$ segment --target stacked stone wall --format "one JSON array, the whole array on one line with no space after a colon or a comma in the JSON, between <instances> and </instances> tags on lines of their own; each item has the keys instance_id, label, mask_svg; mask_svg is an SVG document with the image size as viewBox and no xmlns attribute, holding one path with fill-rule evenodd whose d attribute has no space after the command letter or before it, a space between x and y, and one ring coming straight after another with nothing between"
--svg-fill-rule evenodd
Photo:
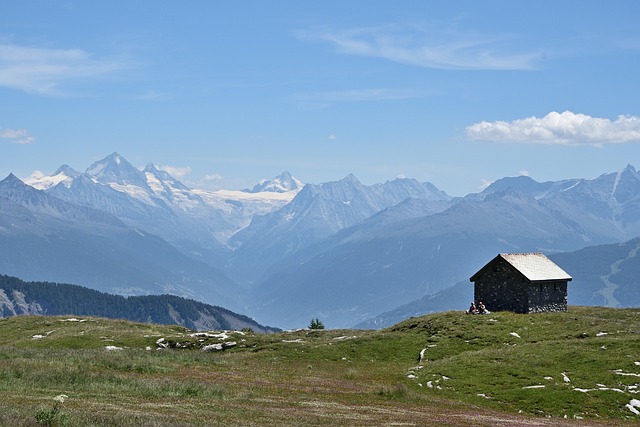
<instances>
[{"instance_id":1,"label":"stacked stone wall","mask_svg":"<svg viewBox=\"0 0 640 427\"><path fill-rule=\"evenodd\" d=\"M529 284L528 289L529 301L528 305L530 313L539 312L552 312L567 311L567 281L557 281L555 282L550 282L534 284Z\"/></svg>"},{"instance_id":2,"label":"stacked stone wall","mask_svg":"<svg viewBox=\"0 0 640 427\"><path fill-rule=\"evenodd\" d=\"M499 260L487 268L480 278L475 282L474 293L475 302L483 301L488 310L493 311L513 311L519 313L528 313L528 307L529 297L527 293L525 284L526 280L518 273L509 264L501 260Z\"/></svg>"},{"instance_id":3,"label":"stacked stone wall","mask_svg":"<svg viewBox=\"0 0 640 427\"><path fill-rule=\"evenodd\" d=\"M499 259L485 269L480 277L475 281L474 290L474 299L476 304L481 300L489 311L512 311L517 313L552 312L567 311L567 281L557 281L538 283L532 283L505 261Z\"/></svg>"}]
</instances>

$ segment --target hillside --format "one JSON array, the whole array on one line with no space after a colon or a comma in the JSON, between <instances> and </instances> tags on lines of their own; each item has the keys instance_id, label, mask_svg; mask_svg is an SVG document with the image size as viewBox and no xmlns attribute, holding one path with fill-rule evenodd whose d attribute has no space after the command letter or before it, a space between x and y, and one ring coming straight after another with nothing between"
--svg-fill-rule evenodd
<instances>
[{"instance_id":1,"label":"hillside","mask_svg":"<svg viewBox=\"0 0 640 427\"><path fill-rule=\"evenodd\" d=\"M475 426L589 426L636 425L640 419L640 346L640 310L571 306L568 312L531 315L496 313L486 316L471 316L456 311L413 318L381 331L349 330L302 330L272 334L258 334L238 332L195 334L181 327L171 327L85 317L16 316L0 320L2 344L0 371L0 401L4 402L0 425L35 425L36 416L50 416L69 425L170 426L210 425L249 426L283 425L312 426L430 425ZM228 350L215 352L187 350L212 344ZM67 396L63 404L53 399L60 395Z\"/></svg>"},{"instance_id":2,"label":"hillside","mask_svg":"<svg viewBox=\"0 0 640 427\"><path fill-rule=\"evenodd\" d=\"M42 282L26 282L10 276L0 275L0 317L23 315L62 315L67 314L84 315L162 324L174 324L198 330L209 329L238 329L249 328L257 332L273 332L278 329L262 326L248 317L223 308L171 295L161 295L126 297L104 293L76 285Z\"/></svg>"}]
</instances>

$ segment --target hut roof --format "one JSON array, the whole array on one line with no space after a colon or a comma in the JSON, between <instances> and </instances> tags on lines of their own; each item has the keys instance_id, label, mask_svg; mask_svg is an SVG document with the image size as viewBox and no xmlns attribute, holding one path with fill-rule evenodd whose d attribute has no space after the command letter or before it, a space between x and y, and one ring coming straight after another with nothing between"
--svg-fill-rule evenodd
<instances>
[{"instance_id":1,"label":"hut roof","mask_svg":"<svg viewBox=\"0 0 640 427\"><path fill-rule=\"evenodd\" d=\"M470 278L473 283L489 265L493 264L497 260L501 258L510 264L530 281L533 282L559 280L564 280L571 281L572 277L553 262L542 253L514 253L510 254L500 254Z\"/></svg>"}]
</instances>

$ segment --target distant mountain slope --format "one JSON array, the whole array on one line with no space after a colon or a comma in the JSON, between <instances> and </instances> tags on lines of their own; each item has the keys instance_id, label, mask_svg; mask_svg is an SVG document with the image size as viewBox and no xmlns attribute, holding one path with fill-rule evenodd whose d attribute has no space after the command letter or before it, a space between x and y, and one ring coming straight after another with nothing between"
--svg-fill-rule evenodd
<instances>
[{"instance_id":1,"label":"distant mountain slope","mask_svg":"<svg viewBox=\"0 0 640 427\"><path fill-rule=\"evenodd\" d=\"M231 277L244 282L253 282L273 265L299 251L323 240L345 228L355 225L386 208L390 207L411 198L423 199L433 203L433 209L444 209L443 202L449 202L451 198L431 184L408 179L397 179L393 181L371 186L362 185L352 174L339 181L326 183L319 185L306 185L289 204L278 210L267 215L255 217L247 228L240 231L230 239L230 243L237 248L230 256L228 270Z\"/></svg>"},{"instance_id":2,"label":"distant mountain slope","mask_svg":"<svg viewBox=\"0 0 640 427\"><path fill-rule=\"evenodd\" d=\"M191 329L204 330L239 330L243 328L250 328L255 332L274 332L278 329L263 326L249 318L226 309L171 295L127 297L108 294L76 285L45 282L26 282L14 277L0 275L0 318L18 315L64 315L95 316L161 324L177 324Z\"/></svg>"},{"instance_id":3,"label":"distant mountain slope","mask_svg":"<svg viewBox=\"0 0 640 427\"><path fill-rule=\"evenodd\" d=\"M254 193L265 192L273 192L282 193L299 190L305 185L286 171L272 180L264 180L254 186L249 192Z\"/></svg>"},{"instance_id":4,"label":"distant mountain slope","mask_svg":"<svg viewBox=\"0 0 640 427\"><path fill-rule=\"evenodd\" d=\"M640 256L638 252L640 248L640 237L623 243L593 246L569 253L561 253L550 255L551 259L572 275L573 279L569 286L569 304L592 305L614 307L635 307L640 306Z\"/></svg>"},{"instance_id":5,"label":"distant mountain slope","mask_svg":"<svg viewBox=\"0 0 640 427\"><path fill-rule=\"evenodd\" d=\"M99 290L126 295L157 294L167 293L194 298L234 309L241 308L242 289L218 270L184 255L162 239L139 229L129 227L113 215L93 208L70 203L27 185L11 174L0 182L0 273L7 274L31 280L42 280L81 284Z\"/></svg>"}]
</instances>

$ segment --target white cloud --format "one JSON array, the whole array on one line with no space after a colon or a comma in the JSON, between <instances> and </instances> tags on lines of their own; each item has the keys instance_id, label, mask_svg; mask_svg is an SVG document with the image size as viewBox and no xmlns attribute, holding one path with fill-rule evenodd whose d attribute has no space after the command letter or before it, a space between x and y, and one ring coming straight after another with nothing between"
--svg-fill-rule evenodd
<instances>
[{"instance_id":1,"label":"white cloud","mask_svg":"<svg viewBox=\"0 0 640 427\"><path fill-rule=\"evenodd\" d=\"M35 94L60 95L64 93L59 87L66 82L74 82L78 80L103 76L114 72L123 68L123 64L120 60L108 59L97 59L91 54L79 49L60 49L31 47L5 43L0 45L0 86Z\"/></svg>"},{"instance_id":2,"label":"white cloud","mask_svg":"<svg viewBox=\"0 0 640 427\"><path fill-rule=\"evenodd\" d=\"M566 111L562 113L552 112L541 118L533 117L515 120L510 122L501 121L491 122L484 121L466 127L466 135L471 140L498 142L511 142L566 145L590 145L599 146L607 144L640 142L640 116L620 115L615 121L605 118L598 118L583 114L577 114L570 111Z\"/></svg>"},{"instance_id":3,"label":"white cloud","mask_svg":"<svg viewBox=\"0 0 640 427\"><path fill-rule=\"evenodd\" d=\"M410 99L424 96L416 90L402 89L375 88L373 89L364 89L322 92L312 92L298 93L293 99L304 108L311 110L326 108L334 103L341 102L372 102L381 101Z\"/></svg>"},{"instance_id":4,"label":"white cloud","mask_svg":"<svg viewBox=\"0 0 640 427\"><path fill-rule=\"evenodd\" d=\"M159 166L158 169L165 171L175 178L179 180L183 179L190 174L191 174L192 170L190 166L182 167L177 167L166 165L162 166Z\"/></svg>"},{"instance_id":5,"label":"white cloud","mask_svg":"<svg viewBox=\"0 0 640 427\"><path fill-rule=\"evenodd\" d=\"M328 137L329 140L333 141L337 139L336 135L334 134L330 134Z\"/></svg>"},{"instance_id":6,"label":"white cloud","mask_svg":"<svg viewBox=\"0 0 640 427\"><path fill-rule=\"evenodd\" d=\"M302 41L321 41L331 43L340 53L381 58L400 63L427 68L442 69L511 70L532 69L537 61L543 57L540 52L520 52L512 53L505 45L509 40L503 37L491 37L454 30L411 25L389 25L385 26L360 28L343 30L325 29L327 28L293 32Z\"/></svg>"},{"instance_id":7,"label":"white cloud","mask_svg":"<svg viewBox=\"0 0 640 427\"><path fill-rule=\"evenodd\" d=\"M0 128L0 139L7 139L11 142L15 144L30 144L34 142L35 138L25 129L4 129Z\"/></svg>"},{"instance_id":8,"label":"white cloud","mask_svg":"<svg viewBox=\"0 0 640 427\"><path fill-rule=\"evenodd\" d=\"M481 178L481 184L478 188L479 190L483 190L485 189L495 182L496 181L490 180L486 180L488 179Z\"/></svg>"},{"instance_id":9,"label":"white cloud","mask_svg":"<svg viewBox=\"0 0 640 427\"><path fill-rule=\"evenodd\" d=\"M525 170L521 170L519 173L520 176L524 176L528 177L529 175L529 171Z\"/></svg>"},{"instance_id":10,"label":"white cloud","mask_svg":"<svg viewBox=\"0 0 640 427\"><path fill-rule=\"evenodd\" d=\"M208 174L204 176L204 180L208 182L220 182L224 180L224 177L220 174L215 173L213 174Z\"/></svg>"}]
</instances>

